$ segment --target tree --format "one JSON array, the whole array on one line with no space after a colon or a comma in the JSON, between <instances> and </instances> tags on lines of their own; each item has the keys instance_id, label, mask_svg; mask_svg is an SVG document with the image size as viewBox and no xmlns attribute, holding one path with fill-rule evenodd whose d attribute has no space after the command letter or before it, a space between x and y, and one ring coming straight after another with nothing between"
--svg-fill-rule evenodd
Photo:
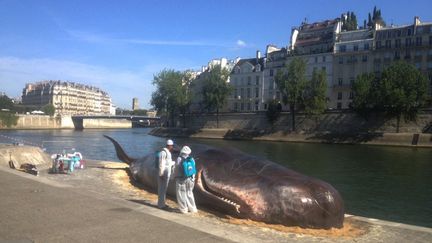
<instances>
[{"instance_id":1,"label":"tree","mask_svg":"<svg viewBox=\"0 0 432 243\"><path fill-rule=\"evenodd\" d=\"M380 89L380 95L382 98L382 103L385 113L397 119L397 128L396 132L399 132L400 120L402 116L406 121L412 121L416 120L420 108L423 107L427 99L427 81L425 76L413 66L403 61L394 63L383 71Z\"/></svg>"},{"instance_id":2,"label":"tree","mask_svg":"<svg viewBox=\"0 0 432 243\"><path fill-rule=\"evenodd\" d=\"M364 73L366 74L359 75L354 82L352 87L353 93L353 97L352 108L360 115L366 118L374 111L378 110L381 103L379 100L380 96L378 94L378 80L376 80L373 73Z\"/></svg>"},{"instance_id":3,"label":"tree","mask_svg":"<svg viewBox=\"0 0 432 243\"><path fill-rule=\"evenodd\" d=\"M167 118L171 120L171 124L174 124L174 120L175 116L179 113L183 114L183 126L185 126L185 115L190 106L191 100L190 84L193 77L190 71L184 71L184 72L172 70L163 70L158 74L154 76L153 84L157 86L156 91L152 95L151 103L159 112L164 111Z\"/></svg>"},{"instance_id":4,"label":"tree","mask_svg":"<svg viewBox=\"0 0 432 243\"><path fill-rule=\"evenodd\" d=\"M217 127L219 127L219 109L221 109L226 102L227 98L232 92L232 87L228 83L229 75L229 71L225 68L223 68L219 65L214 65L211 69L207 74L208 75L204 78L204 82L202 90L203 94L203 100L204 104L208 110L216 110L217 118Z\"/></svg>"},{"instance_id":5,"label":"tree","mask_svg":"<svg viewBox=\"0 0 432 243\"><path fill-rule=\"evenodd\" d=\"M266 103L268 103L268 107L266 113L267 118L269 122L273 125L276 120L280 117L281 110L281 106L279 101L275 100L271 100Z\"/></svg>"},{"instance_id":6,"label":"tree","mask_svg":"<svg viewBox=\"0 0 432 243\"><path fill-rule=\"evenodd\" d=\"M14 105L12 101L9 97L5 95L1 95L0 98L0 109L4 109L11 110L13 109Z\"/></svg>"},{"instance_id":7,"label":"tree","mask_svg":"<svg viewBox=\"0 0 432 243\"><path fill-rule=\"evenodd\" d=\"M46 114L50 116L53 116L55 113L55 108L53 104L48 104L42 107L42 111Z\"/></svg>"},{"instance_id":8,"label":"tree","mask_svg":"<svg viewBox=\"0 0 432 243\"><path fill-rule=\"evenodd\" d=\"M322 70L320 71L314 71L311 80L307 82L306 87L304 101L305 110L306 114L311 115L317 115L322 114L325 110L327 106L327 100L326 96L327 86L326 75L327 77L326 71Z\"/></svg>"},{"instance_id":9,"label":"tree","mask_svg":"<svg viewBox=\"0 0 432 243\"><path fill-rule=\"evenodd\" d=\"M344 17L342 14L342 30L350 31L352 30L356 30L357 28L358 23L357 22L357 18L354 12L350 12L348 11Z\"/></svg>"},{"instance_id":10,"label":"tree","mask_svg":"<svg viewBox=\"0 0 432 243\"><path fill-rule=\"evenodd\" d=\"M159 111L165 113L166 117L171 120L171 124L173 125L176 112L177 112L179 107L178 102L178 96L182 94L178 91L181 90L183 76L182 72L173 70L166 70L166 69L154 76L153 83L156 87L156 91L152 92L151 104Z\"/></svg>"},{"instance_id":11,"label":"tree","mask_svg":"<svg viewBox=\"0 0 432 243\"><path fill-rule=\"evenodd\" d=\"M292 130L295 131L295 121L296 109L303 105L303 96L304 92L307 82L305 75L306 75L306 62L302 58L296 57L289 63L288 67L285 65L284 69L277 72L277 74L275 77L275 81L279 88L282 94L284 105L289 104L290 109L292 116Z\"/></svg>"},{"instance_id":12,"label":"tree","mask_svg":"<svg viewBox=\"0 0 432 243\"><path fill-rule=\"evenodd\" d=\"M376 8L376 6L375 5L372 13L372 17L370 12L368 15L368 21L367 25L372 28L374 27L375 23L379 23L383 26L387 25L386 24L381 14L381 10Z\"/></svg>"}]
</instances>

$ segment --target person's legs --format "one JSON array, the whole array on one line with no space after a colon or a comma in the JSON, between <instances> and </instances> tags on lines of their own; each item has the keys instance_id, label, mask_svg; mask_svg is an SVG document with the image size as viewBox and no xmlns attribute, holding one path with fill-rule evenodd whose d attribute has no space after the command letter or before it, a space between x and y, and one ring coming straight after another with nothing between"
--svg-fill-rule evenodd
<instances>
[{"instance_id":1,"label":"person's legs","mask_svg":"<svg viewBox=\"0 0 432 243\"><path fill-rule=\"evenodd\" d=\"M165 175L161 177L158 177L158 206L159 208L163 208L166 207L166 193L168 185L168 179Z\"/></svg>"},{"instance_id":2,"label":"person's legs","mask_svg":"<svg viewBox=\"0 0 432 243\"><path fill-rule=\"evenodd\" d=\"M193 191L194 185L194 181L192 178L188 178L187 180L186 178L186 198L187 206L190 212L194 213L198 211L197 210L194 198Z\"/></svg>"},{"instance_id":3,"label":"person's legs","mask_svg":"<svg viewBox=\"0 0 432 243\"><path fill-rule=\"evenodd\" d=\"M176 196L179 210L183 213L187 213L188 212L188 208L186 190L186 186L185 181L186 180L177 178L176 181Z\"/></svg>"}]
</instances>

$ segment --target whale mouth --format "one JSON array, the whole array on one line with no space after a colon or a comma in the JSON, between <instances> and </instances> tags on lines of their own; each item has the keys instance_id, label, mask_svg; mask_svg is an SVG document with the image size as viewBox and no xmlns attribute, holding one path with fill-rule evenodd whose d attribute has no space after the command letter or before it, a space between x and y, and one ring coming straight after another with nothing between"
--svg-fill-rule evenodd
<instances>
[{"instance_id":1,"label":"whale mouth","mask_svg":"<svg viewBox=\"0 0 432 243\"><path fill-rule=\"evenodd\" d=\"M239 204L235 202L231 199L225 198L227 197L211 189L206 182L202 170L201 170L196 174L198 174L197 179L197 183L198 187L203 194L207 196L209 196L215 199L216 199L217 202L222 203L223 206L227 206L232 209L233 208L238 213L240 213L240 204ZM214 205L217 206L221 206L219 205Z\"/></svg>"}]
</instances>

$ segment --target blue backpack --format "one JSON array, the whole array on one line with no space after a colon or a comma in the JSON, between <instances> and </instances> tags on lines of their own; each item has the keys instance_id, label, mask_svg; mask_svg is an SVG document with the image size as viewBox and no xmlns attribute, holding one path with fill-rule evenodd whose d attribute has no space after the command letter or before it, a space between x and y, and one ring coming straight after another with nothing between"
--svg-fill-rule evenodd
<instances>
[{"instance_id":1,"label":"blue backpack","mask_svg":"<svg viewBox=\"0 0 432 243\"><path fill-rule=\"evenodd\" d=\"M191 177L196 174L196 168L194 159L191 157L187 157L182 163L183 173L185 177Z\"/></svg>"},{"instance_id":2,"label":"blue backpack","mask_svg":"<svg viewBox=\"0 0 432 243\"><path fill-rule=\"evenodd\" d=\"M157 151L156 150L155 155L154 167L157 169L159 168L159 160L161 151Z\"/></svg>"}]
</instances>

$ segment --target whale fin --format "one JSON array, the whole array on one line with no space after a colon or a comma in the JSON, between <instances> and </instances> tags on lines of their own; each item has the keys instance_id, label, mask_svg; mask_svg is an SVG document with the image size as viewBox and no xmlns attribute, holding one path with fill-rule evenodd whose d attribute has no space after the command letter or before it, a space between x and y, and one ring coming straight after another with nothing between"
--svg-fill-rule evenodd
<instances>
[{"instance_id":1,"label":"whale fin","mask_svg":"<svg viewBox=\"0 0 432 243\"><path fill-rule=\"evenodd\" d=\"M102 135L111 141L114 144L116 152L118 159L124 162L129 165L134 161L136 160L136 159L129 157L125 152L118 142L116 141L112 138L106 135Z\"/></svg>"}]
</instances>

